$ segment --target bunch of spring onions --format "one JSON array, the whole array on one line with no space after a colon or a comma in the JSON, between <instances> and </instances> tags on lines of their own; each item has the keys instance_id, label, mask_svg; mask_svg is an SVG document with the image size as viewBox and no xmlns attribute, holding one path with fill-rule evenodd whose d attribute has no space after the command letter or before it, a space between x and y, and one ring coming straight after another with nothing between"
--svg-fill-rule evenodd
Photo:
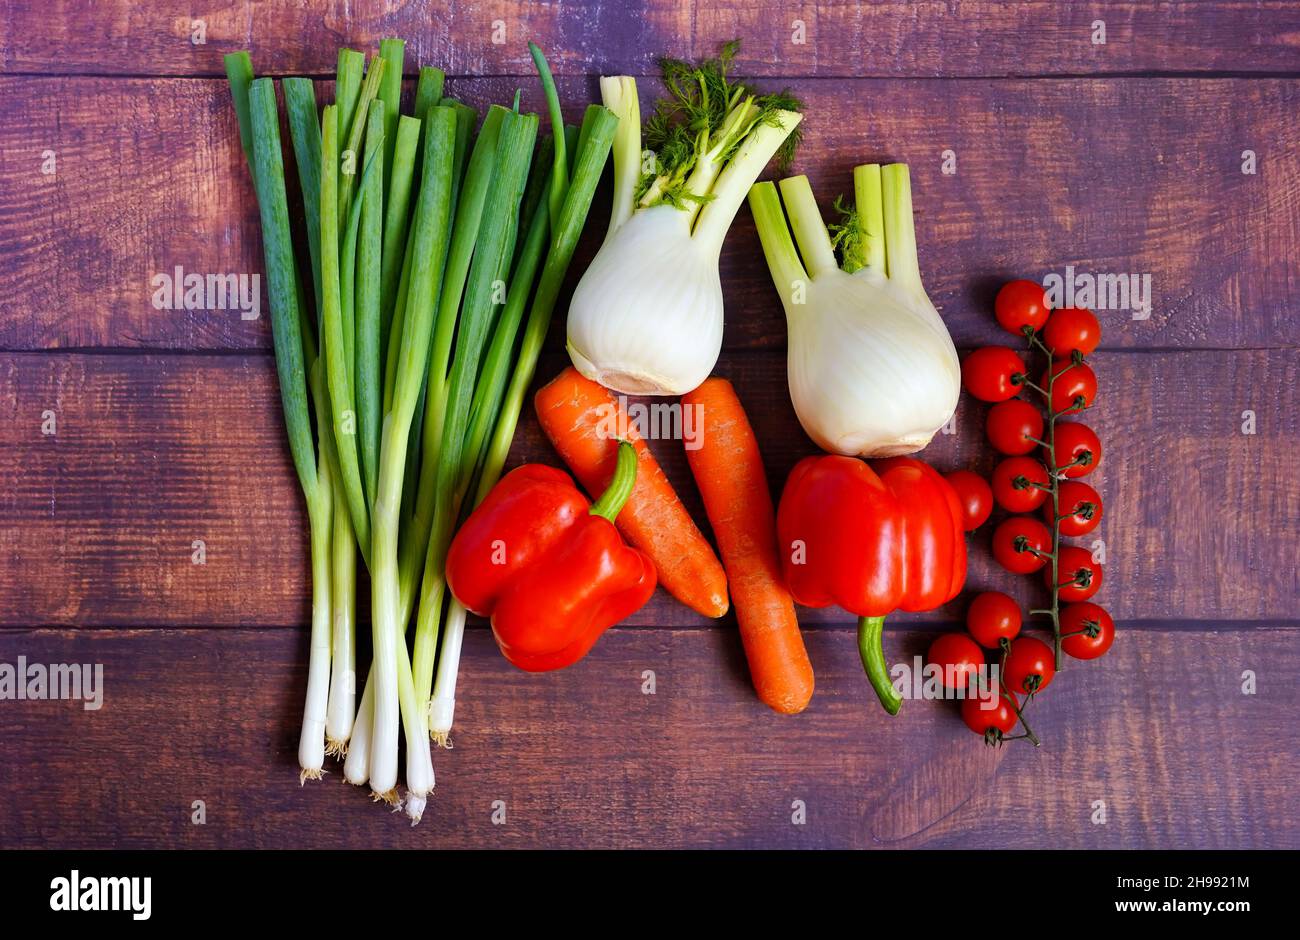
<instances>
[{"instance_id":1,"label":"bunch of spring onions","mask_svg":"<svg viewBox=\"0 0 1300 940\"><path fill-rule=\"evenodd\" d=\"M288 77L281 82L304 211L301 233L290 221L275 89L271 78L254 79L250 57L244 51L226 56L226 67L260 209L277 370L292 459L306 499L312 560L313 608L307 695L299 752L302 780L320 778L327 754L344 758L344 778L419 820L434 782L430 742L448 743L466 612L445 592L444 561L455 528L500 476L555 303L613 141L618 119L602 106L588 107L581 127L564 126L553 81L540 50L531 46L547 99L552 135L539 141L539 117L493 104L485 115L443 94L443 72L421 67L411 113L401 113L404 43L387 38L374 58L346 48L339 55L334 102L319 110L312 81ZM373 659L358 702L355 601L358 554L370 573ZM406 800L398 800L398 750L404 732ZM418 611L413 644L408 648L407 626Z\"/></svg>"}]
</instances>

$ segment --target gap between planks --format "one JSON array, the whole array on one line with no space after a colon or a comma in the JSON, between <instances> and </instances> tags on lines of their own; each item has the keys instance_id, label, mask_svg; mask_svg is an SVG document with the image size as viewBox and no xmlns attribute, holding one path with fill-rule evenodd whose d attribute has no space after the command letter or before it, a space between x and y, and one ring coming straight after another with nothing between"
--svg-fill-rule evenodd
<instances>
[{"instance_id":1,"label":"gap between planks","mask_svg":"<svg viewBox=\"0 0 1300 940\"><path fill-rule=\"evenodd\" d=\"M246 624L236 625L155 623L141 623L129 625L80 624L75 626L52 626L0 625L0 636L43 635L94 633L128 638L135 634L184 633L205 634L214 632L259 634L268 631L310 630L310 624ZM1117 626L1129 630L1178 633L1213 633L1300 630L1300 619L1270 620L1156 619L1117 620ZM676 625L633 624L610 627L607 633L667 633L738 629L734 623L688 623ZM963 630L961 622L901 621L887 624L891 631L898 633L936 634ZM847 619L844 623L800 623L802 632L847 632L856 630L856 623ZM470 615L468 629L487 629L483 619ZM362 621L358 626L369 629L369 621Z\"/></svg>"},{"instance_id":2,"label":"gap between planks","mask_svg":"<svg viewBox=\"0 0 1300 940\"><path fill-rule=\"evenodd\" d=\"M1292 80L1300 78L1300 71L1292 70L1135 70L1104 72L1014 73L980 75L916 75L892 73L790 74L757 74L751 79L756 82L809 81L884 81L951 82L1046 81L1178 79L1209 80ZM217 72L171 73L84 71L59 72L50 70L24 71L0 71L0 79L94 78L98 79L227 81L226 74ZM445 74L445 80L537 80L537 72L518 72ZM333 70L316 72L266 70L257 73L259 77L283 78L307 78L316 81L332 81L336 74ZM570 72L553 69L554 78L590 78L600 76L600 72ZM637 80L658 80L659 74L646 72L631 74ZM403 72L403 80L414 82L418 77L418 72Z\"/></svg>"}]
</instances>

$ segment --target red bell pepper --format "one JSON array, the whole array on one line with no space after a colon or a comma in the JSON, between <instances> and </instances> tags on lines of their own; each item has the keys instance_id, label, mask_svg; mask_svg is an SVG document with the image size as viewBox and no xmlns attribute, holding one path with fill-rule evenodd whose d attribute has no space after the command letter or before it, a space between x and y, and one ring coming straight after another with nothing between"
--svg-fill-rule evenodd
<instances>
[{"instance_id":1,"label":"red bell pepper","mask_svg":"<svg viewBox=\"0 0 1300 940\"><path fill-rule=\"evenodd\" d=\"M564 471L537 464L523 465L505 476L468 518L449 548L446 569L449 587L468 610L491 618L492 630L505 659L524 670L541 671L563 668L583 657L606 629L647 603L656 585L655 567L646 554L624 544L613 522L633 488L638 460L631 443L620 444L615 475L599 501L591 506Z\"/></svg>"},{"instance_id":2,"label":"red bell pepper","mask_svg":"<svg viewBox=\"0 0 1300 940\"><path fill-rule=\"evenodd\" d=\"M857 458L841 456L806 457L791 471L781 498L777 521L785 583L798 603L816 608L836 604L859 616L859 649L867 675L886 710L896 715L902 702L891 681L882 646L883 619L895 610L926 611L948 602L962 589L967 571L960 502L951 485L929 466L912 458L896 457L874 462L875 469Z\"/></svg>"}]
</instances>

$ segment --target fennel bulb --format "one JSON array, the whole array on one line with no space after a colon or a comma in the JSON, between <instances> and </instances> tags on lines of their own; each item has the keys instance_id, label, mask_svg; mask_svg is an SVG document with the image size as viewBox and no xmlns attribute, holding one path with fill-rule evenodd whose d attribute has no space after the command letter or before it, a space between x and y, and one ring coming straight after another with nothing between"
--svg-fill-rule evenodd
<instances>
[{"instance_id":1,"label":"fennel bulb","mask_svg":"<svg viewBox=\"0 0 1300 940\"><path fill-rule=\"evenodd\" d=\"M882 457L912 453L923 449L955 412L960 388L960 363L949 333L922 286L917 260L908 169L904 164L870 165L855 168L855 207L831 233L823 223L806 176L781 180L779 197L773 183L759 183L751 189L749 198L768 265L784 306L789 333L788 380L794 409L807 434L824 450L849 456ZM797 254L782 212L782 197L799 247ZM844 260L843 269L836 260L837 246Z\"/></svg>"},{"instance_id":2,"label":"fennel bulb","mask_svg":"<svg viewBox=\"0 0 1300 940\"><path fill-rule=\"evenodd\" d=\"M724 315L718 264L722 243L746 191L778 150L787 163L797 137L791 135L801 119L798 102L785 93L760 95L741 83L729 83L725 74L736 45L726 46L721 57L693 66L671 59L661 63L670 98L660 103L646 130L647 149L643 154L639 102L634 78L625 76L601 78L602 102L620 118L614 145L614 193L610 227L603 245L575 289L568 318L567 345L573 363L580 373L622 394L678 395L691 391L709 376L721 350Z\"/></svg>"},{"instance_id":3,"label":"fennel bulb","mask_svg":"<svg viewBox=\"0 0 1300 940\"><path fill-rule=\"evenodd\" d=\"M687 214L665 203L642 210L629 219L597 254L577 288L568 323L568 348L575 367L584 375L618 391L631 394L681 394L692 390L708 377L720 353L723 333L723 300L718 268L720 244L706 245L693 241Z\"/></svg>"}]
</instances>

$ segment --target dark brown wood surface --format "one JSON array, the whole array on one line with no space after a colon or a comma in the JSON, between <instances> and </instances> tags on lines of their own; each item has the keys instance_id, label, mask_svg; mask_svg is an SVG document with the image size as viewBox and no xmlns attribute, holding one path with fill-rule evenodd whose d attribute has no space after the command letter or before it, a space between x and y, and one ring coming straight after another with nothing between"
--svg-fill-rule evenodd
<instances>
[{"instance_id":1,"label":"dark brown wood surface","mask_svg":"<svg viewBox=\"0 0 1300 940\"><path fill-rule=\"evenodd\" d=\"M542 43L558 72L648 74L660 55L695 57L714 54L721 43L741 37L739 64L747 74L842 76L871 75L941 77L1124 74L1144 72L1271 74L1294 72L1300 11L1286 0L1200 0L1159 4L1117 0L1081 3L1034 0L822 0L775 7L761 0L589 0L411 3L279 0L251 3L223 0L198 7L180 0L97 0L93 2L12 0L0 25L0 67L14 74L223 75L221 54L250 48L267 73L331 75L339 44L375 45L386 36L402 37L417 60L438 65L450 74L534 76L525 42Z\"/></svg>"},{"instance_id":2,"label":"dark brown wood surface","mask_svg":"<svg viewBox=\"0 0 1300 940\"><path fill-rule=\"evenodd\" d=\"M307 648L305 634L284 629L0 632L0 659L60 662L73 658L104 664L105 705L92 712L73 702L42 702L0 711L9 774L0 793L0 839L5 845L494 847L555 846L882 847L1294 847L1300 836L1292 769L1300 632L1293 628L1216 631L1191 628L1126 630L1105 660L1075 665L1029 711L1045 746L986 749L962 724L953 703L907 702L895 720L883 714L863 678L852 631L815 629L805 632L818 687L810 709L794 718L777 716L754 699L737 635L720 629L614 629L574 668L525 676L504 662L486 630L471 631L466 640L452 750L434 752L437 787L424 821L414 830L332 774L320 783L297 786L296 752ZM898 660L923 653L932 634L891 632L885 649ZM1241 695L1241 672L1259 671L1259 695ZM505 801L505 824L492 823L494 801ZM806 806L807 824L792 823L796 799ZM655 695L643 694L645 670L654 671ZM202 801L207 824L193 824L194 802Z\"/></svg>"},{"instance_id":3,"label":"dark brown wood surface","mask_svg":"<svg viewBox=\"0 0 1300 940\"><path fill-rule=\"evenodd\" d=\"M0 18L0 663L102 663L105 705L0 701L0 846L285 846L1300 847L1296 793L1300 486L1295 480L1300 284L1300 7L1292 3L819 2L776 14L759 2L413 4L243 3L9 2ZM408 62L445 67L453 93L481 105L523 89L525 105L540 104L524 41L545 45L573 113L594 96L598 73L651 74L657 54L703 55L734 35L744 39L737 70L793 87L810 105L798 171L809 173L825 208L864 160L905 160L912 166L923 277L960 347L1000 340L989 310L1001 279L1077 270L1152 275L1151 317L1104 311L1099 404L1086 420L1101 432L1107 454L1093 479L1105 500L1106 604L1121 627L1113 652L1095 663L1073 663L1031 708L1044 748L985 749L948 705L910 701L892 722L871 701L845 614L802 611L818 692L805 715L780 719L753 697L732 616L708 624L662 593L572 670L532 677L508 668L478 621L467 637L453 751L435 754L438 785L427 820L414 832L333 777L300 790L294 756L305 682L307 599L305 519L284 446L267 316L249 324L232 311L157 311L149 278L161 271L261 271L256 213L220 63L223 52L250 47L259 72L329 76L341 42L366 49L388 34L408 39ZM754 422L775 492L797 458L812 452L786 397L782 314L743 208L722 257L729 326L718 372L734 380ZM925 456L942 468L993 465L980 433L985 407L963 397L955 435L940 435ZM957 602L933 614L897 618L887 652L907 659L963 614ZM1036 583L1002 574L987 558L988 528L973 537L970 588L1006 588L1027 603L1040 599ZM676 447L654 444L675 485L701 521L700 501ZM517 437L511 463L556 459L529 416ZM538 373L551 375L565 363L559 322ZM593 223L575 267L591 256L604 225ZM192 540L205 540L207 564L191 564ZM495 800L506 802L506 824L490 821ZM795 800L806 805L807 825L792 825Z\"/></svg>"},{"instance_id":4,"label":"dark brown wood surface","mask_svg":"<svg viewBox=\"0 0 1300 940\"><path fill-rule=\"evenodd\" d=\"M995 334L987 313L996 287L1008 277L1077 271L1150 274L1154 302L1147 320L1122 310L1105 313L1104 348L1250 348L1300 344L1300 290L1292 260L1300 255L1300 151L1294 146L1300 89L1290 80L1136 78L1123 80L952 81L890 80L792 80L791 87L811 103L796 171L809 174L829 219L834 196L851 190L855 163L904 160L912 167L920 261L928 289L960 345L979 344ZM0 147L10 185L0 190L0 250L9 261L0 272L0 293L29 314L0 321L0 349L63 348L270 349L269 317L243 322L237 313L154 309L149 278L179 265L193 271L260 271L256 209L224 80L0 78ZM783 348L786 333L749 213L742 210L724 249L722 264L728 290L728 348ZM451 91L478 106L506 99L521 86L528 106L543 105L534 80L452 79ZM559 83L573 118L598 94L594 78L572 78ZM604 228L592 225L575 268L593 254ZM57 174L39 173L45 149L57 152ZM1240 172L1245 150L1256 152L1257 174ZM945 150L955 155L956 174L942 173ZM593 212L601 218L609 205L604 190Z\"/></svg>"}]
</instances>

